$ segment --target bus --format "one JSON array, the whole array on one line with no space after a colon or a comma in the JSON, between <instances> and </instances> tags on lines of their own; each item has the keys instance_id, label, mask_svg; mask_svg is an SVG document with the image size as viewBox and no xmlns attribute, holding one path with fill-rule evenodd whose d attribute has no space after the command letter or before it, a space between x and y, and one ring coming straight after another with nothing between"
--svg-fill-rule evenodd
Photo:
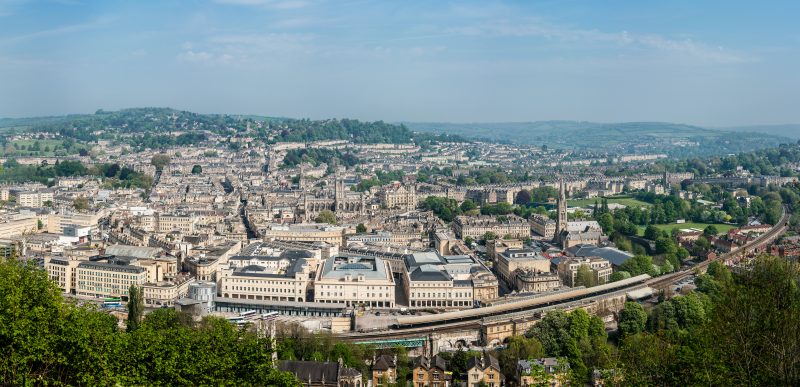
<instances>
[{"instance_id":1,"label":"bus","mask_svg":"<svg viewBox=\"0 0 800 387\"><path fill-rule=\"evenodd\" d=\"M120 297L113 297L111 298L104 298L102 305L103 308L118 308L122 306Z\"/></svg>"},{"instance_id":2,"label":"bus","mask_svg":"<svg viewBox=\"0 0 800 387\"><path fill-rule=\"evenodd\" d=\"M275 311L273 311L261 315L261 319L266 321L276 319L279 315L279 313Z\"/></svg>"},{"instance_id":3,"label":"bus","mask_svg":"<svg viewBox=\"0 0 800 387\"><path fill-rule=\"evenodd\" d=\"M238 315L241 317L250 319L251 318L255 318L258 311L252 310L248 311L242 312Z\"/></svg>"}]
</instances>

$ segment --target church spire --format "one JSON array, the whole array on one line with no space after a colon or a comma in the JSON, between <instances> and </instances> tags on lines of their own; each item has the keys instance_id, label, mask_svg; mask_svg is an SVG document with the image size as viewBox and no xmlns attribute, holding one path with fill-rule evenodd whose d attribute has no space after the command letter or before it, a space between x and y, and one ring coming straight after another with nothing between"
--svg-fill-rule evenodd
<instances>
[{"instance_id":1,"label":"church spire","mask_svg":"<svg viewBox=\"0 0 800 387\"><path fill-rule=\"evenodd\" d=\"M562 243L563 233L566 232L568 219L567 214L566 191L566 184L563 179L559 181L559 194L557 204L557 210L556 231L554 237L554 243Z\"/></svg>"}]
</instances>

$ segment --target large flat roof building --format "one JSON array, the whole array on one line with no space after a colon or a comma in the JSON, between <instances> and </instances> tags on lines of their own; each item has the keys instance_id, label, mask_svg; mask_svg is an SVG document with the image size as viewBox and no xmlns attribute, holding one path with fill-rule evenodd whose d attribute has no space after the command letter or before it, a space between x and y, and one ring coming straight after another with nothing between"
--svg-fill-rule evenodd
<instances>
[{"instance_id":1,"label":"large flat roof building","mask_svg":"<svg viewBox=\"0 0 800 387\"><path fill-rule=\"evenodd\" d=\"M329 303L342 303L348 306L366 306L380 308L393 308L395 304L395 281L388 263L381 258L346 255L340 255L326 259L321 265L317 273L314 285L314 298L316 302Z\"/></svg>"}]
</instances>

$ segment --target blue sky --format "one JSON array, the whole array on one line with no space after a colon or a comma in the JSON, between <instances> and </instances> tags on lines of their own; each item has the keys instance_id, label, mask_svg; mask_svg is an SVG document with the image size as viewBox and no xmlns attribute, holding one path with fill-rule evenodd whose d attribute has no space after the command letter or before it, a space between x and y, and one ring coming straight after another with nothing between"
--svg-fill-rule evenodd
<instances>
[{"instance_id":1,"label":"blue sky","mask_svg":"<svg viewBox=\"0 0 800 387\"><path fill-rule=\"evenodd\" d=\"M373 120L479 122L550 120L627 121L666 121L715 126L800 122L797 102L800 91L800 2L678 1L537 1L509 2L248 0L184 1L48 1L0 0L0 117L63 114L146 106L165 106L205 113L240 113L313 118L346 117Z\"/></svg>"}]
</instances>

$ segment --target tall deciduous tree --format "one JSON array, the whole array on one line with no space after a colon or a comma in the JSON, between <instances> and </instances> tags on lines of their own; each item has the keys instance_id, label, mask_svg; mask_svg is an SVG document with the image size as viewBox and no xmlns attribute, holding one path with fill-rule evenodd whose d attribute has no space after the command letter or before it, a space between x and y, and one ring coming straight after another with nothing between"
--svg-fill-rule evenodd
<instances>
[{"instance_id":1,"label":"tall deciduous tree","mask_svg":"<svg viewBox=\"0 0 800 387\"><path fill-rule=\"evenodd\" d=\"M319 223L323 223L336 224L336 216L334 212L326 209L326 210L321 211L316 218L315 221Z\"/></svg>"},{"instance_id":2,"label":"tall deciduous tree","mask_svg":"<svg viewBox=\"0 0 800 387\"><path fill-rule=\"evenodd\" d=\"M170 159L169 155L161 153L162 154L157 154L152 156L151 160L151 164L158 170L163 170L164 167L170 163Z\"/></svg>"},{"instance_id":3,"label":"tall deciduous tree","mask_svg":"<svg viewBox=\"0 0 800 387\"><path fill-rule=\"evenodd\" d=\"M640 304L633 302L626 302L624 309L620 313L619 321L618 325L621 336L624 337L630 336L644 331L647 323L648 315Z\"/></svg>"},{"instance_id":4,"label":"tall deciduous tree","mask_svg":"<svg viewBox=\"0 0 800 387\"><path fill-rule=\"evenodd\" d=\"M580 286L591 287L596 285L597 283L593 270L586 264L583 264L579 266L576 276L575 283L576 286Z\"/></svg>"},{"instance_id":5,"label":"tall deciduous tree","mask_svg":"<svg viewBox=\"0 0 800 387\"><path fill-rule=\"evenodd\" d=\"M127 306L128 310L127 329L130 332L136 330L140 325L143 317L144 305L143 288L132 284L129 288L129 297Z\"/></svg>"}]
</instances>

